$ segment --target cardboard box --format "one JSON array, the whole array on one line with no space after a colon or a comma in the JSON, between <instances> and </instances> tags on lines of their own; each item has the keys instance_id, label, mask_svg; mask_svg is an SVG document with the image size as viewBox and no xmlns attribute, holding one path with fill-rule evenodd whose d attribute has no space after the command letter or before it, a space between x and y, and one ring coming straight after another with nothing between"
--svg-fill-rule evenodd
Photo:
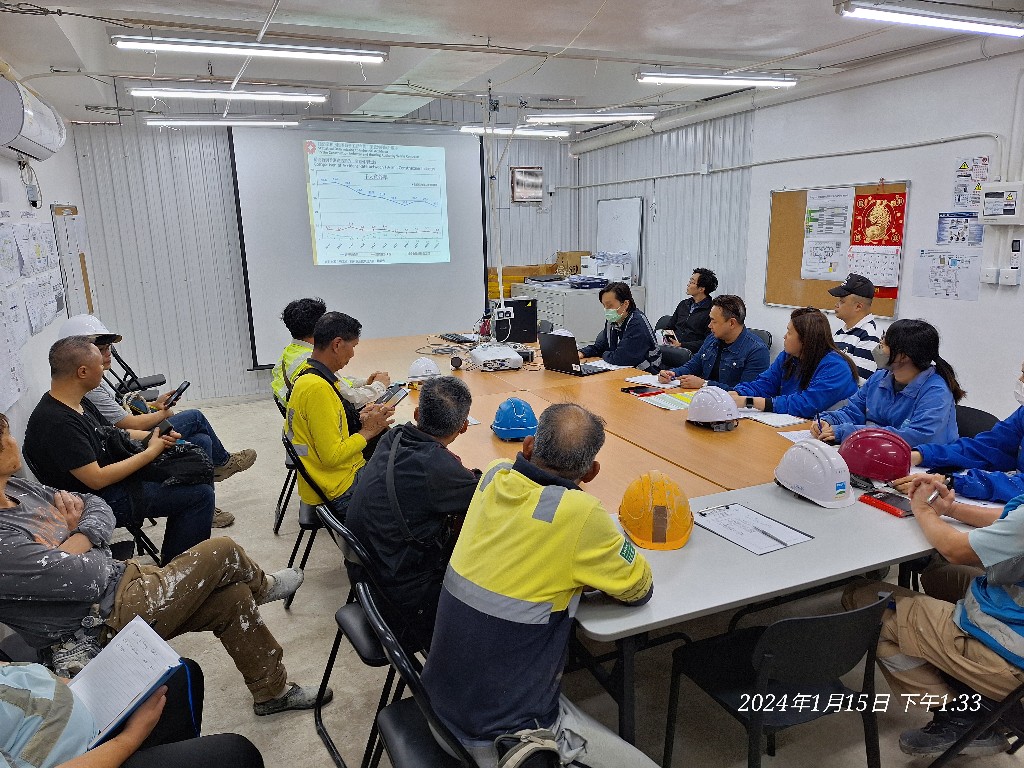
<instances>
[{"instance_id":1,"label":"cardboard box","mask_svg":"<svg viewBox=\"0 0 1024 768\"><path fill-rule=\"evenodd\" d=\"M519 283L523 283L527 277L542 275L555 274L556 264L542 264L540 265L525 265L504 267L502 273L504 290L503 294L506 299L512 295L511 286ZM491 267L487 269L488 285L488 298L493 299L498 298L497 267Z\"/></svg>"},{"instance_id":2,"label":"cardboard box","mask_svg":"<svg viewBox=\"0 0 1024 768\"><path fill-rule=\"evenodd\" d=\"M580 274L581 259L590 256L591 251L558 251L556 259L556 273L567 276Z\"/></svg>"}]
</instances>

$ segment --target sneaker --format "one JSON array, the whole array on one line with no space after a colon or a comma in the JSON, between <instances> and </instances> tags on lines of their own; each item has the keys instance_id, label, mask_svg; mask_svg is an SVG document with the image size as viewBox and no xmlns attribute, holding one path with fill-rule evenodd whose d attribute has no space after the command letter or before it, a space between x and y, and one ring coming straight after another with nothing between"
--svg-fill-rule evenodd
<instances>
[{"instance_id":1,"label":"sneaker","mask_svg":"<svg viewBox=\"0 0 1024 768\"><path fill-rule=\"evenodd\" d=\"M941 710L933 712L933 720L922 728L909 730L902 733L899 742L901 752L910 755L927 755L940 754L952 746L977 720L962 713L955 714ZM968 756L989 756L999 754L1008 750L1010 746L1006 738L989 728L980 734L962 750L961 754Z\"/></svg>"},{"instance_id":2,"label":"sneaker","mask_svg":"<svg viewBox=\"0 0 1024 768\"><path fill-rule=\"evenodd\" d=\"M52 664L55 674L60 677L71 678L83 670L86 664L98 655L101 650L97 638L90 636L80 637L76 636L51 646L52 658Z\"/></svg>"},{"instance_id":3,"label":"sneaker","mask_svg":"<svg viewBox=\"0 0 1024 768\"><path fill-rule=\"evenodd\" d=\"M219 508L215 508L215 512L212 520L211 527L214 528L225 528L231 526L235 521L235 516L231 513L223 510Z\"/></svg>"},{"instance_id":4,"label":"sneaker","mask_svg":"<svg viewBox=\"0 0 1024 768\"><path fill-rule=\"evenodd\" d=\"M254 463L257 457L255 450L251 449L246 449L229 454L228 460L222 465L214 467L214 482L220 482L230 477L239 472L249 469Z\"/></svg>"},{"instance_id":5,"label":"sneaker","mask_svg":"<svg viewBox=\"0 0 1024 768\"><path fill-rule=\"evenodd\" d=\"M265 702L254 703L254 711L257 716L263 716L291 710L313 709L316 703L318 689L312 688L303 688L292 682L286 693L279 697ZM329 686L325 692L323 703L328 704L333 698L333 690Z\"/></svg>"},{"instance_id":6,"label":"sneaker","mask_svg":"<svg viewBox=\"0 0 1024 768\"><path fill-rule=\"evenodd\" d=\"M280 600L284 600L292 596L303 583L304 575L301 570L293 568L286 568L267 576L271 582L270 588L264 597L259 603L261 605Z\"/></svg>"}]
</instances>

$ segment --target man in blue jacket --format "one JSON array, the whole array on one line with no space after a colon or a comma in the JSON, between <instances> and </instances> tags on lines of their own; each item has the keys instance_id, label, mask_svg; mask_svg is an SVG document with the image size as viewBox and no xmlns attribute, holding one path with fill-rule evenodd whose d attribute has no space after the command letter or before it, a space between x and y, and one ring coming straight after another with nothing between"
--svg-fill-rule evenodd
<instances>
[{"instance_id":1,"label":"man in blue jacket","mask_svg":"<svg viewBox=\"0 0 1024 768\"><path fill-rule=\"evenodd\" d=\"M766 344L757 336L746 329L744 325L746 311L743 299L734 295L721 295L713 299L709 317L709 334L695 355L682 366L662 371L658 377L664 384L677 379L683 388L699 388L707 385L729 390L742 381L752 381L770 365L770 355Z\"/></svg>"}]
</instances>

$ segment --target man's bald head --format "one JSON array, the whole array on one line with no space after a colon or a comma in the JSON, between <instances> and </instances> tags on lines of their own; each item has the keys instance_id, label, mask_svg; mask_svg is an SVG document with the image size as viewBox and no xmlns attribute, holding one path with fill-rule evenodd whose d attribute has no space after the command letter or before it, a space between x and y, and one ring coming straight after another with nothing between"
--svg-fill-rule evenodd
<instances>
[{"instance_id":1,"label":"man's bald head","mask_svg":"<svg viewBox=\"0 0 1024 768\"><path fill-rule=\"evenodd\" d=\"M559 476L577 482L589 473L605 440L604 419L571 402L550 405L540 416L537 431L532 448L531 461Z\"/></svg>"},{"instance_id":2,"label":"man's bald head","mask_svg":"<svg viewBox=\"0 0 1024 768\"><path fill-rule=\"evenodd\" d=\"M50 349L48 357L52 380L62 380L73 378L81 367L89 364L98 358L102 361L102 355L89 336L72 336L56 341Z\"/></svg>"}]
</instances>

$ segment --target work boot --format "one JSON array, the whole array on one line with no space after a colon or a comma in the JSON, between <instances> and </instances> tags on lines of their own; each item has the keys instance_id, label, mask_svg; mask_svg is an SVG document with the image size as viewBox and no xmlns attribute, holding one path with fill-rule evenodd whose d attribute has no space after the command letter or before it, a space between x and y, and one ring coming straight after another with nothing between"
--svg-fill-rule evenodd
<instances>
[{"instance_id":1,"label":"work boot","mask_svg":"<svg viewBox=\"0 0 1024 768\"><path fill-rule=\"evenodd\" d=\"M315 705L318 691L316 688L304 688L294 683L290 683L287 691L283 695L265 702L254 703L254 713L258 716L264 716L290 710L312 709ZM329 686L325 692L323 703L326 704L333 699L333 690Z\"/></svg>"},{"instance_id":2,"label":"work boot","mask_svg":"<svg viewBox=\"0 0 1024 768\"><path fill-rule=\"evenodd\" d=\"M235 521L235 516L231 513L225 511L218 507L217 507L213 516L211 526L213 528L225 528L231 526Z\"/></svg>"},{"instance_id":3,"label":"work boot","mask_svg":"<svg viewBox=\"0 0 1024 768\"><path fill-rule=\"evenodd\" d=\"M214 482L220 482L230 477L239 472L249 469L254 463L257 457L255 450L251 449L246 449L229 454L227 461L222 465L214 467Z\"/></svg>"},{"instance_id":4,"label":"work boot","mask_svg":"<svg viewBox=\"0 0 1024 768\"><path fill-rule=\"evenodd\" d=\"M983 713L965 712L954 713L942 710L935 710L932 721L922 728L909 730L902 733L899 742L901 751L909 755L929 755L940 754L952 745L981 717ZM960 753L966 756L991 756L1007 751L1010 746L1006 738L989 727L974 738Z\"/></svg>"}]
</instances>

